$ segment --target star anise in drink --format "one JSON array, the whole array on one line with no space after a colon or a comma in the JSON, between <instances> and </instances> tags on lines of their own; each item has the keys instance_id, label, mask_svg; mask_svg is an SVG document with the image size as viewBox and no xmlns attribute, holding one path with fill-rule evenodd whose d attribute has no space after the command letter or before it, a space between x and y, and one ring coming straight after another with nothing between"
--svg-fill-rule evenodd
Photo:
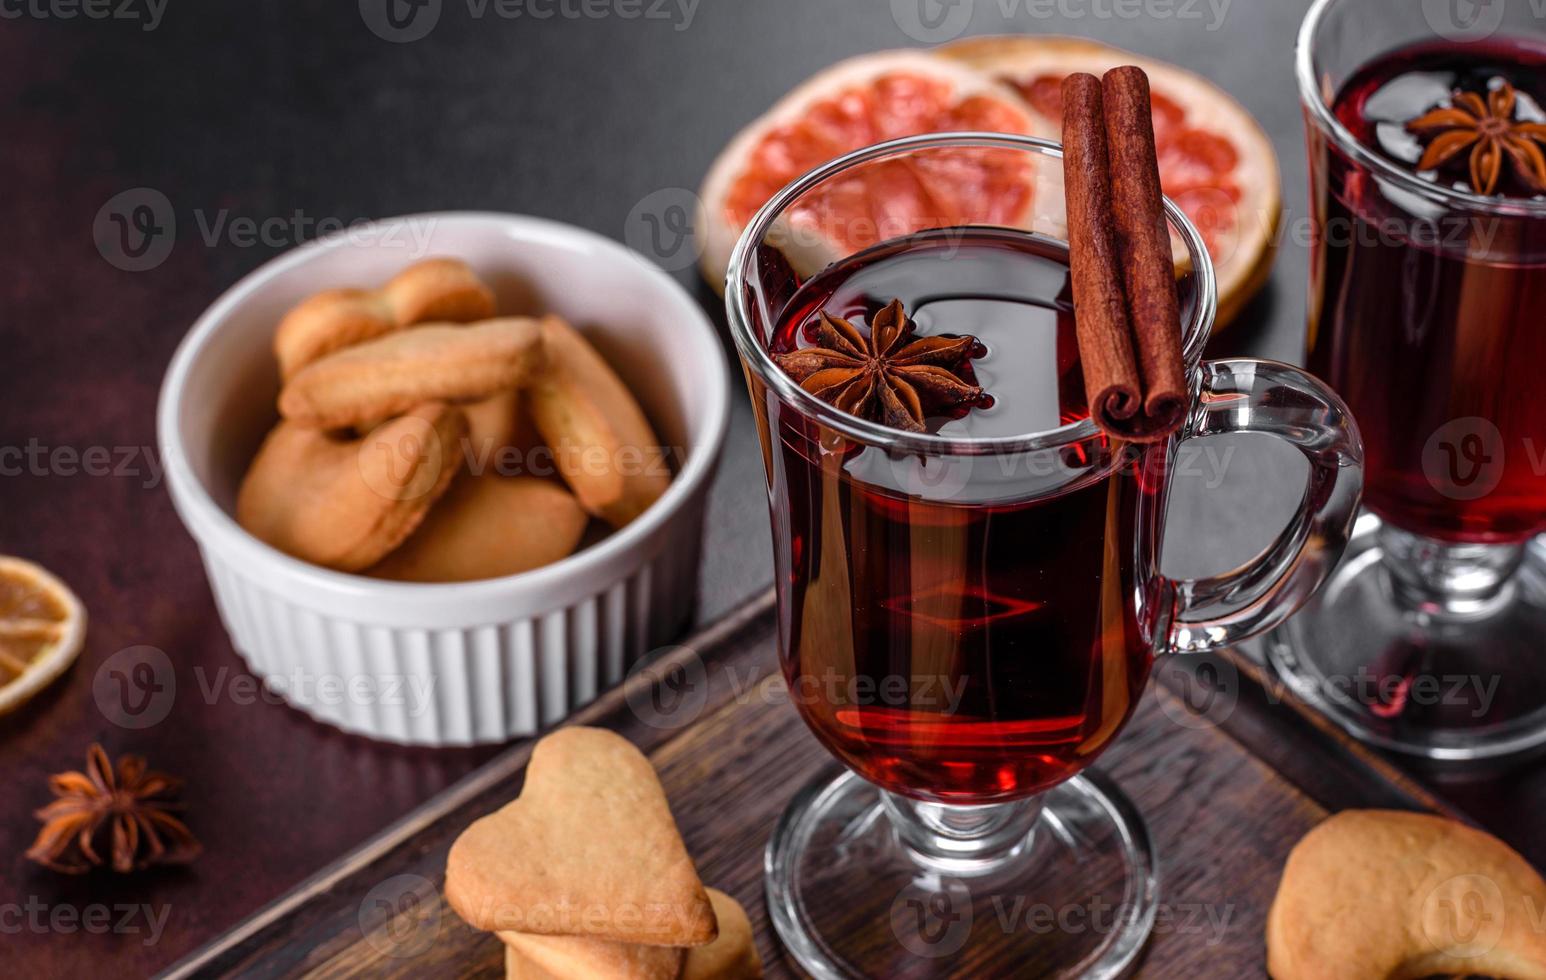
<instances>
[{"instance_id":1,"label":"star anise in drink","mask_svg":"<svg viewBox=\"0 0 1546 980\"><path fill-rule=\"evenodd\" d=\"M984 390L957 375L978 344L976 337L915 336L915 323L907 316L900 300L894 300L872 318L867 339L850 321L821 311L815 329L817 345L774 356L777 364L806 390L850 414L908 432L926 431L926 413L939 413L981 401Z\"/></svg>"},{"instance_id":2,"label":"star anise in drink","mask_svg":"<svg viewBox=\"0 0 1546 980\"><path fill-rule=\"evenodd\" d=\"M1506 160L1520 181L1534 192L1546 193L1546 157L1539 143L1546 143L1546 124L1514 119L1518 98L1515 88L1506 81L1484 95L1469 91L1455 91L1449 106L1438 106L1407 123L1405 128L1425 142L1425 149L1416 167L1420 170L1437 170L1468 149L1469 187L1478 194L1491 195L1497 191Z\"/></svg>"},{"instance_id":3,"label":"star anise in drink","mask_svg":"<svg viewBox=\"0 0 1546 980\"><path fill-rule=\"evenodd\" d=\"M57 798L34 815L45 824L25 856L56 871L80 875L110 858L112 870L125 873L157 864L181 864L191 862L202 849L190 831L174 813L182 809L175 799L182 782L161 772L149 771L142 756L124 755L115 768L100 744L90 746L85 772L69 771L51 776L48 784Z\"/></svg>"}]
</instances>

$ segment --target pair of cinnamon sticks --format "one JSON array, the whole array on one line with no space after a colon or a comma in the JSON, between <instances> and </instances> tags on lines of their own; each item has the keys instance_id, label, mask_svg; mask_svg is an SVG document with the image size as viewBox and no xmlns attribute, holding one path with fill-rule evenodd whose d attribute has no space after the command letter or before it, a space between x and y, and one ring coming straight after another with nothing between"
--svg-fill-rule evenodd
<instances>
[{"instance_id":1,"label":"pair of cinnamon sticks","mask_svg":"<svg viewBox=\"0 0 1546 980\"><path fill-rule=\"evenodd\" d=\"M1062 82L1064 173L1076 329L1091 416L1111 437L1138 442L1160 441L1177 430L1186 416L1188 397L1180 346L1180 319L1170 241L1164 214L1147 76L1139 67L1125 66L1108 71L1102 80L1084 72L1071 75Z\"/></svg>"}]
</instances>

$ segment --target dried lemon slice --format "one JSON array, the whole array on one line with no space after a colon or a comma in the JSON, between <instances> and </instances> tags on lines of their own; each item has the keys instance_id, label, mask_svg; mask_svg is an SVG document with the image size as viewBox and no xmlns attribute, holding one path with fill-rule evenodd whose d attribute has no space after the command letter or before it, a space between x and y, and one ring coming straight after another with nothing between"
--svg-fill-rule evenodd
<instances>
[{"instance_id":1,"label":"dried lemon slice","mask_svg":"<svg viewBox=\"0 0 1546 980\"><path fill-rule=\"evenodd\" d=\"M85 635L86 611L77 596L55 576L29 561L0 555L0 716L21 706L59 676L77 658Z\"/></svg>"}]
</instances>

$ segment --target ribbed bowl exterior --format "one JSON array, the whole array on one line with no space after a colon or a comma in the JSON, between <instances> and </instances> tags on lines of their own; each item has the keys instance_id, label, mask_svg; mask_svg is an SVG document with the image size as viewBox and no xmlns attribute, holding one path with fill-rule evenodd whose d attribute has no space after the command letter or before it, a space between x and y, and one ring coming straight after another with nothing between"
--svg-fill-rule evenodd
<instances>
[{"instance_id":1,"label":"ribbed bowl exterior","mask_svg":"<svg viewBox=\"0 0 1546 980\"><path fill-rule=\"evenodd\" d=\"M496 743L531 734L558 721L618 682L645 653L670 641L689 620L696 591L704 508L701 494L678 514L668 547L640 556L625 576L581 600L541 614L457 628L387 627L344 617L285 598L208 549L200 549L219 611L235 646L253 673L292 704L317 720L351 732L394 743L430 746L461 746Z\"/></svg>"}]
</instances>

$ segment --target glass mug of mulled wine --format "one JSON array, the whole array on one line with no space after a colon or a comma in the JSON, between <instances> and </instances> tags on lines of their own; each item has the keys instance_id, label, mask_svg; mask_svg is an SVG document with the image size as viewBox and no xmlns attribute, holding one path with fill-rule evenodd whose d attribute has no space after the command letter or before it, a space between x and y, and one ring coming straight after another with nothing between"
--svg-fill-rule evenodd
<instances>
[{"instance_id":1,"label":"glass mug of mulled wine","mask_svg":"<svg viewBox=\"0 0 1546 980\"><path fill-rule=\"evenodd\" d=\"M1181 436L1143 446L1115 444L1089 420L1072 311L1060 147L1043 139L979 133L909 137L860 150L811 172L779 192L752 218L731 259L726 304L762 438L774 542L781 663L792 699L815 736L848 768L803 789L779 823L766 855L768 909L788 949L814 977L986 975L1012 965L1034 975L1115 976L1136 957L1156 915L1157 870L1141 816L1113 784L1088 769L1133 714L1157 654L1228 646L1282 622L1335 566L1356 514L1362 461L1355 427L1335 394L1290 366L1255 360L1201 361L1217 304L1212 266L1198 233L1170 201L1164 206L1178 254L1181 337L1190 404ZM1216 578L1172 580L1158 569L1172 461L1182 440L1237 431L1270 434L1300 449L1310 465L1302 506L1279 538L1252 563ZM892 192L917 175L964 171L996 175L984 220L935 219L926 205L848 217L855 189L882 186ZM1049 936L994 926L994 898L1110 909L1105 927ZM865 418L812 392L846 380L837 350L883 352L908 384L866 391Z\"/></svg>"},{"instance_id":2,"label":"glass mug of mulled wine","mask_svg":"<svg viewBox=\"0 0 1546 980\"><path fill-rule=\"evenodd\" d=\"M1307 367L1341 394L1357 417L1368 455L1364 503L1373 516L1359 522L1347 559L1324 591L1268 643L1269 661L1299 694L1355 735L1387 748L1436 759L1459 760L1508 755L1546 743L1546 554L1530 540L1546 528L1546 400L1540 378L1546 346L1546 31L1536 5L1525 3L1418 3L1411 0L1319 0L1301 28L1296 66L1307 125L1315 231L1309 301Z\"/></svg>"}]
</instances>

